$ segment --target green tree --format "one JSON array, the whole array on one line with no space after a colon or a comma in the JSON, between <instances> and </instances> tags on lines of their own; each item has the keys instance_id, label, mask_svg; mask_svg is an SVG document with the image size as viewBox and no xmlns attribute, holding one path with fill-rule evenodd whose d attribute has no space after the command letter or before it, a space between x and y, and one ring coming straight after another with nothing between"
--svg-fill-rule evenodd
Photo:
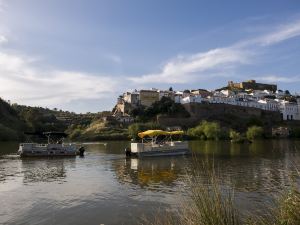
<instances>
[{"instance_id":1,"label":"green tree","mask_svg":"<svg viewBox=\"0 0 300 225\"><path fill-rule=\"evenodd\" d=\"M204 126L203 130L205 135L207 139L219 139L221 133L221 129L219 123L215 122L207 122L205 121L203 125Z\"/></svg>"},{"instance_id":2,"label":"green tree","mask_svg":"<svg viewBox=\"0 0 300 225\"><path fill-rule=\"evenodd\" d=\"M248 140L253 140L258 139L263 137L263 132L264 134L263 128L258 126L253 126L249 127L246 133L246 136Z\"/></svg>"},{"instance_id":3,"label":"green tree","mask_svg":"<svg viewBox=\"0 0 300 225\"><path fill-rule=\"evenodd\" d=\"M215 122L202 121L199 125L193 128L188 129L188 130L187 134L192 137L199 139L214 139L216 140L220 138L221 136L222 131L220 126L219 123Z\"/></svg>"},{"instance_id":4,"label":"green tree","mask_svg":"<svg viewBox=\"0 0 300 225\"><path fill-rule=\"evenodd\" d=\"M238 142L242 141L242 138L240 133L236 131L231 129L229 133L229 135L230 139L234 142Z\"/></svg>"}]
</instances>

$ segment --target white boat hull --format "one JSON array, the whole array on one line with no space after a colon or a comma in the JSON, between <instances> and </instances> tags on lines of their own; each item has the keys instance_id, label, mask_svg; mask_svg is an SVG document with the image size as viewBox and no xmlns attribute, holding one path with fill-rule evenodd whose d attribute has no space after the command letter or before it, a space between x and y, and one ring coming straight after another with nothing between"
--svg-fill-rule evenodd
<instances>
[{"instance_id":1,"label":"white boat hull","mask_svg":"<svg viewBox=\"0 0 300 225\"><path fill-rule=\"evenodd\" d=\"M185 155L190 153L187 142L171 142L160 145L159 145L151 143L131 143L131 155L133 156L142 157L163 156L170 156Z\"/></svg>"},{"instance_id":2,"label":"white boat hull","mask_svg":"<svg viewBox=\"0 0 300 225\"><path fill-rule=\"evenodd\" d=\"M19 147L18 154L22 157L42 157L63 156L76 156L77 154L77 148L75 144L46 144L26 143L21 143Z\"/></svg>"}]
</instances>

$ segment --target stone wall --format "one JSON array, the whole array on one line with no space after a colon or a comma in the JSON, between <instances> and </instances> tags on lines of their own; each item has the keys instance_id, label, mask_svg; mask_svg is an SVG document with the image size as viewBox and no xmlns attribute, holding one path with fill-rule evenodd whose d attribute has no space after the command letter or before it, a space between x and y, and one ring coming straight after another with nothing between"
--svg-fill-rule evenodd
<instances>
[{"instance_id":1,"label":"stone wall","mask_svg":"<svg viewBox=\"0 0 300 225\"><path fill-rule=\"evenodd\" d=\"M157 119L158 123L164 126L180 126L185 128L189 127L193 127L197 125L200 121L204 120L213 121L220 121L221 125L231 127L232 124L235 129L241 128L241 130L246 129L246 124L250 118L259 118L263 122L264 126L269 127L277 123L281 122L281 116L279 112L261 110L261 109L224 104L208 104L191 103L187 104L183 104L186 110L190 113L191 117L187 118L174 118L163 116L159 116ZM241 122L240 127L238 126Z\"/></svg>"}]
</instances>

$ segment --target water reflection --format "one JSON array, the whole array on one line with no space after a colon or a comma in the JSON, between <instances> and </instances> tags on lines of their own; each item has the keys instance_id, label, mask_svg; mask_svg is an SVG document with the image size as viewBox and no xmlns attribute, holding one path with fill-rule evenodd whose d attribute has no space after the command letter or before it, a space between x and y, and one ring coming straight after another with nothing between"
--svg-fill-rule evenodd
<instances>
[{"instance_id":1,"label":"water reflection","mask_svg":"<svg viewBox=\"0 0 300 225\"><path fill-rule=\"evenodd\" d=\"M28 184L36 182L49 182L58 181L63 182L67 175L67 171L64 164L67 164L69 168L75 165L75 158L61 159L54 158L50 158L34 159L36 158L21 159L18 157L7 157L0 159L0 184L8 180L15 180L21 177L24 184Z\"/></svg>"},{"instance_id":2,"label":"water reflection","mask_svg":"<svg viewBox=\"0 0 300 225\"><path fill-rule=\"evenodd\" d=\"M183 188L188 189L187 177L202 160L212 162L216 172L222 183L234 188L239 207L243 209L256 209L258 202L264 204L272 194L292 184L292 175L296 165L300 165L300 141L273 140L259 141L250 144L239 144L220 141L216 142L202 141L194 141L189 144L195 154L191 157L173 157L134 159L129 159L124 156L124 149L130 142L109 142L98 144L88 144L85 158L33 158L21 159L15 155L17 143L0 143L0 205L6 205L0 209L0 224L86 224L86 221L95 221L95 224L138 224L137 214L151 215L151 209L174 207L180 205L178 196L183 193ZM201 180L207 179L205 171L200 171Z\"/></svg>"},{"instance_id":3,"label":"water reflection","mask_svg":"<svg viewBox=\"0 0 300 225\"><path fill-rule=\"evenodd\" d=\"M190 145L193 150L198 162L204 159L210 162L214 162L215 170L223 182L238 191L251 192L259 192L263 193L268 192L275 192L281 190L287 186L291 185L293 182L291 178L295 172L295 166L299 164L300 160L299 153L299 141L279 140L272 140L268 141L256 141L250 144L241 144L226 142L207 142L191 142Z\"/></svg>"},{"instance_id":4,"label":"water reflection","mask_svg":"<svg viewBox=\"0 0 300 225\"><path fill-rule=\"evenodd\" d=\"M162 158L145 158L141 159L135 158L125 158L123 164L114 164L114 165L118 180L122 183L129 183L137 185L142 188L155 189L155 187L163 186L166 187L171 187L175 185L178 178L184 176L186 173L185 168L187 164L187 157L164 157Z\"/></svg>"},{"instance_id":5,"label":"water reflection","mask_svg":"<svg viewBox=\"0 0 300 225\"><path fill-rule=\"evenodd\" d=\"M65 166L65 160L67 163L69 167L70 163L71 165L75 163L75 158L69 158L65 159L59 158L50 158L48 159L23 159L21 165L21 169L24 175L23 178L23 182L26 184L36 182L49 182L58 181L62 182L66 177L67 172Z\"/></svg>"}]
</instances>

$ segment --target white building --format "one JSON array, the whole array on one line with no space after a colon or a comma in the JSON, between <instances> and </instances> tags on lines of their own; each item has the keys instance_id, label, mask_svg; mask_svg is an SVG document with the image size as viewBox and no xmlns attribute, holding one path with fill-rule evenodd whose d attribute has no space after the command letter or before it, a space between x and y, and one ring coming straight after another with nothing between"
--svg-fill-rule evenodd
<instances>
[{"instance_id":1,"label":"white building","mask_svg":"<svg viewBox=\"0 0 300 225\"><path fill-rule=\"evenodd\" d=\"M232 91L227 89L228 90L221 90L221 93L227 97L232 96L234 95L234 91L233 93Z\"/></svg>"},{"instance_id":2,"label":"white building","mask_svg":"<svg viewBox=\"0 0 300 225\"><path fill-rule=\"evenodd\" d=\"M267 96L274 95L273 92L267 90L261 91L263 90L252 90L254 91L250 94L255 98L260 99L265 97Z\"/></svg>"},{"instance_id":3,"label":"white building","mask_svg":"<svg viewBox=\"0 0 300 225\"><path fill-rule=\"evenodd\" d=\"M138 91L133 91L135 92L127 92L123 94L123 97L124 101L130 104L137 105L139 104L139 100L140 94Z\"/></svg>"},{"instance_id":4,"label":"white building","mask_svg":"<svg viewBox=\"0 0 300 225\"><path fill-rule=\"evenodd\" d=\"M193 103L202 103L202 97L199 95L189 95L191 96L184 97L180 99L180 103L182 104Z\"/></svg>"},{"instance_id":5,"label":"white building","mask_svg":"<svg viewBox=\"0 0 300 225\"><path fill-rule=\"evenodd\" d=\"M174 100L174 97L175 95L173 91L165 90L166 91L161 90L157 92L159 92L159 100L163 99L162 98L162 97L166 97L170 98Z\"/></svg>"},{"instance_id":6,"label":"white building","mask_svg":"<svg viewBox=\"0 0 300 225\"><path fill-rule=\"evenodd\" d=\"M297 99L297 103L290 102L283 100L279 100L279 109L281 113L283 120L300 120L300 114L299 116L300 110L299 112L300 108L299 102L300 103L299 99Z\"/></svg>"},{"instance_id":7,"label":"white building","mask_svg":"<svg viewBox=\"0 0 300 225\"><path fill-rule=\"evenodd\" d=\"M258 108L263 109L263 110L274 111L278 111L279 109L278 101L277 103L275 100L267 99L262 99L257 101L258 105L257 109Z\"/></svg>"}]
</instances>

